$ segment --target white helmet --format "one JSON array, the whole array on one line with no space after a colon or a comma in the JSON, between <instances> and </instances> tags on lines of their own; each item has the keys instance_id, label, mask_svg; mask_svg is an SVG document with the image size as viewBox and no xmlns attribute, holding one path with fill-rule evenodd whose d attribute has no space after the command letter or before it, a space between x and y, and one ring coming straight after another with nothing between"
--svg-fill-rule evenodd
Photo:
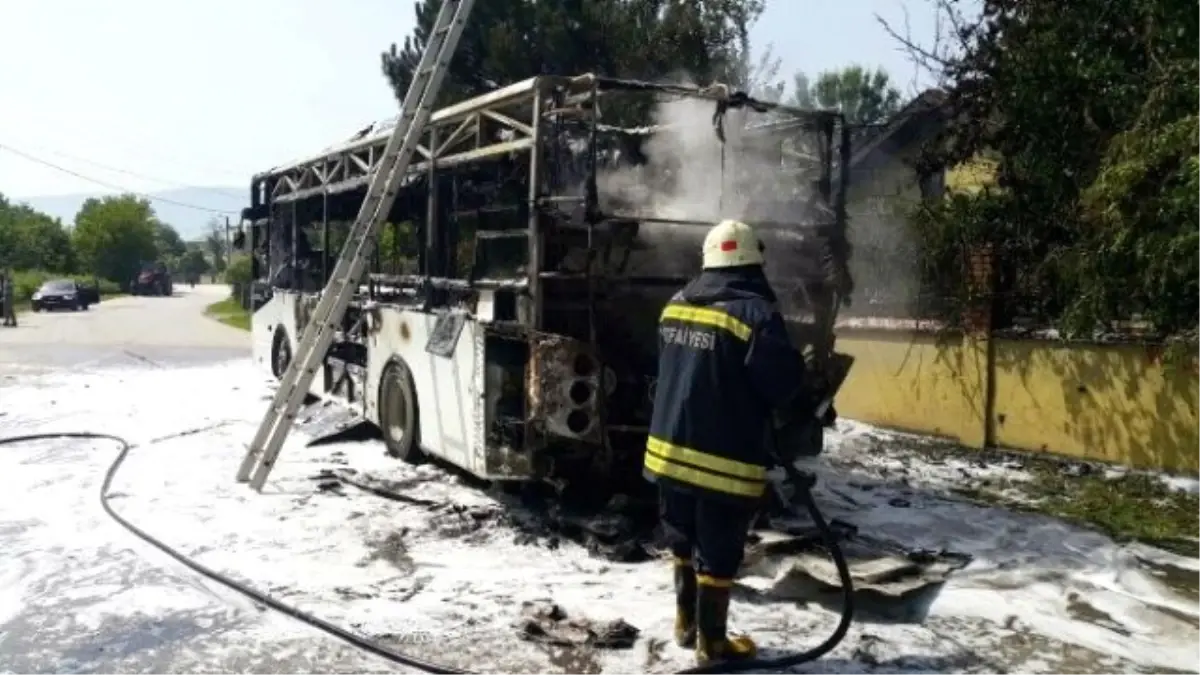
<instances>
[{"instance_id":1,"label":"white helmet","mask_svg":"<svg viewBox=\"0 0 1200 675\"><path fill-rule=\"evenodd\" d=\"M703 269L710 269L752 265L762 265L764 261L762 244L750 226L740 221L728 219L722 221L713 227L706 236L703 245Z\"/></svg>"}]
</instances>

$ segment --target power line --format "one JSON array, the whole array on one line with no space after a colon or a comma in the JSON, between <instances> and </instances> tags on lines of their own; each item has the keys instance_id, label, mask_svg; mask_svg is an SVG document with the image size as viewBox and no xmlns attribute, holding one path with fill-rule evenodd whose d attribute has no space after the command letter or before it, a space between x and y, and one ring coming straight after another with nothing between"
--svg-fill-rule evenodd
<instances>
[{"instance_id":1,"label":"power line","mask_svg":"<svg viewBox=\"0 0 1200 675\"><path fill-rule=\"evenodd\" d=\"M137 151L147 156L151 156L165 162L169 161L173 165L181 167L188 167L240 178L246 175L245 170L234 170L226 166L215 165L206 161L202 163L198 162L190 154L187 161L181 160L179 155L155 151L157 146L147 146L142 139L132 140L128 137L122 137L110 129L105 129L93 134L88 134L78 138L90 138L96 135L102 135L107 142L118 142L123 147L136 147ZM37 133L28 134L35 136L61 136L64 128L77 128L78 124L60 119L53 120L46 118L42 122L47 122L50 126L35 126Z\"/></svg>"},{"instance_id":2,"label":"power line","mask_svg":"<svg viewBox=\"0 0 1200 675\"><path fill-rule=\"evenodd\" d=\"M205 190L221 194L232 199L243 199L246 197L240 191L236 193L232 190L227 188L191 185L181 182L142 174L129 170L105 164L53 149L42 147L42 151L57 155L62 157L94 166L101 169L123 174L142 179L182 188Z\"/></svg>"},{"instance_id":3,"label":"power line","mask_svg":"<svg viewBox=\"0 0 1200 675\"><path fill-rule=\"evenodd\" d=\"M5 144L0 144L0 149L6 150L27 160L31 161L103 187L125 193L131 194L150 201L160 202L211 213L226 215L240 215L240 212L236 211L207 207L156 196L129 189L123 186L111 183L85 175L32 155Z\"/></svg>"}]
</instances>

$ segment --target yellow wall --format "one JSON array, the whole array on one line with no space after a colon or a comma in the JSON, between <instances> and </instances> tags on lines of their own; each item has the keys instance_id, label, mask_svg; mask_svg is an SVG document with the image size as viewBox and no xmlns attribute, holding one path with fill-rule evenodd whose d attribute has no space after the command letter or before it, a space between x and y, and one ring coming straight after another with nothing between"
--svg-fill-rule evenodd
<instances>
[{"instance_id":1,"label":"yellow wall","mask_svg":"<svg viewBox=\"0 0 1200 675\"><path fill-rule=\"evenodd\" d=\"M940 338L909 330L840 328L837 348L856 357L856 362L835 403L841 416L885 427L944 437L974 448L990 446L1110 462L1141 468L1196 473L1200 468L1200 420L1197 413L1198 385L1195 359L1175 366L1164 365L1155 349L1136 345L1062 344L1048 341L951 337Z\"/></svg>"},{"instance_id":2,"label":"yellow wall","mask_svg":"<svg viewBox=\"0 0 1200 675\"><path fill-rule=\"evenodd\" d=\"M838 350L854 356L856 361L835 402L839 415L891 428L949 438L972 447L982 447L986 415L986 343L969 338L953 337L940 340L932 335L887 329L873 330L839 330Z\"/></svg>"},{"instance_id":3,"label":"yellow wall","mask_svg":"<svg viewBox=\"0 0 1200 675\"><path fill-rule=\"evenodd\" d=\"M994 441L998 446L1043 451L1146 468L1196 472L1200 458L1197 409L1197 378L1193 363L1178 364L1174 369L1157 362L1154 352L1141 345L1093 345L1067 346L1044 342L995 339L994 358L995 403L993 407Z\"/></svg>"}]
</instances>

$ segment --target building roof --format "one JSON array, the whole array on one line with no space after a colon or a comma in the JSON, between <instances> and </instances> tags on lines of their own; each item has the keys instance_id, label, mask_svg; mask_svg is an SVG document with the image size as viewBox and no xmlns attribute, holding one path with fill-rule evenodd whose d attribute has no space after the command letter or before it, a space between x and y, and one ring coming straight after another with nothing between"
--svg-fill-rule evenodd
<instances>
[{"instance_id":1,"label":"building roof","mask_svg":"<svg viewBox=\"0 0 1200 675\"><path fill-rule=\"evenodd\" d=\"M883 124L860 126L859 138L852 138L851 168L861 168L891 154L896 149L914 141L924 140L943 118L942 114L947 92L936 88L923 91Z\"/></svg>"}]
</instances>

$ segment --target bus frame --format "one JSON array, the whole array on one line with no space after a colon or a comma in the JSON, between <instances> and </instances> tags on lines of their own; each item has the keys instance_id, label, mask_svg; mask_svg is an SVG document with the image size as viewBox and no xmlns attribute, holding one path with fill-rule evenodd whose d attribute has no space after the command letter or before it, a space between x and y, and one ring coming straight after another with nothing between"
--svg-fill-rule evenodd
<instances>
[{"instance_id":1,"label":"bus frame","mask_svg":"<svg viewBox=\"0 0 1200 675\"><path fill-rule=\"evenodd\" d=\"M603 125L600 109L615 92L711 101L718 133L726 115L766 114L771 121L757 126L735 124L739 137L783 138L794 132L814 135L809 211L780 220L748 219L764 232L778 232L799 247L812 243L817 264L788 285L788 295L803 297L786 316L817 377L833 353L833 322L850 286L845 231L850 135L844 119L837 112L802 110L758 101L718 84L707 88L657 84L587 75L538 76L437 110L431 118L386 227L399 242L399 222L412 222L416 270L382 269L377 255L309 393L340 400L381 430L389 453L412 462L431 455L488 481L548 481L561 490L577 484L606 491L639 476L654 382L655 320L664 300L686 283L690 274L631 274L612 261L642 246L639 234L656 225L687 229L700 238L712 218L683 218L606 206L596 177L615 153L601 141L662 132L658 128L626 129ZM392 122L372 125L344 144L253 176L243 224L248 225L255 293L251 331L254 359L278 377L285 370L305 324L336 261L338 224L353 220L391 132ZM639 329L614 334L612 327L624 306L643 308ZM458 236L465 221L476 223L468 256ZM302 231L317 222L317 248ZM698 238L683 254L699 260ZM563 262L574 254L575 270Z\"/></svg>"}]
</instances>

